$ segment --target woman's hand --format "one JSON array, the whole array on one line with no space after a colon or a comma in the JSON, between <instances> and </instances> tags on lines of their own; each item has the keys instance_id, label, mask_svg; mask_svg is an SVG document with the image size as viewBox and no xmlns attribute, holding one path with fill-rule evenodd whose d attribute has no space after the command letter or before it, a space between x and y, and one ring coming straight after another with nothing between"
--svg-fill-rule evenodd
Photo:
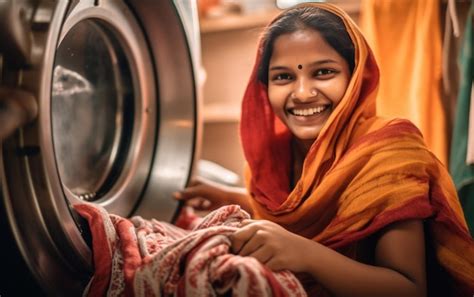
<instances>
[{"instance_id":1,"label":"woman's hand","mask_svg":"<svg viewBox=\"0 0 474 297\"><path fill-rule=\"evenodd\" d=\"M276 223L264 220L246 220L242 222L244 227L234 233L231 237L233 252L241 256L248 256L256 258L258 261L275 271L283 270L287 269L293 272L303 272L308 270L308 266L306 254L310 249L309 245L316 243L288 231Z\"/></svg>"},{"instance_id":2,"label":"woman's hand","mask_svg":"<svg viewBox=\"0 0 474 297\"><path fill-rule=\"evenodd\" d=\"M183 201L188 205L200 211L211 211L225 205L233 204L237 204L250 213L250 207L248 194L244 188L231 187L217 183L201 177L196 177L191 182L189 186L180 192L175 192L173 195L175 199Z\"/></svg>"}]
</instances>

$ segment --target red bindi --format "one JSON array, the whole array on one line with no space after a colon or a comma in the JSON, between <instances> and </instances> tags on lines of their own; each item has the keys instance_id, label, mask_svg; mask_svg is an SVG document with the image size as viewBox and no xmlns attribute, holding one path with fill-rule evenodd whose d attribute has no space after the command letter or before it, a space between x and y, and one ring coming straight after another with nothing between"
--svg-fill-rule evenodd
<instances>
[{"instance_id":1,"label":"red bindi","mask_svg":"<svg viewBox=\"0 0 474 297\"><path fill-rule=\"evenodd\" d=\"M303 67L300 63L297 67L299 67L297 68L301 70Z\"/></svg>"}]
</instances>

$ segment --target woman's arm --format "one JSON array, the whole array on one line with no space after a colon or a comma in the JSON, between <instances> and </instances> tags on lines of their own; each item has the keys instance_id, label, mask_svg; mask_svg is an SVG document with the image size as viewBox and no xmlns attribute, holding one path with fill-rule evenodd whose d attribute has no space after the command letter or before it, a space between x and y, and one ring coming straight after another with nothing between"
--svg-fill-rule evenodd
<instances>
[{"instance_id":1,"label":"woman's arm","mask_svg":"<svg viewBox=\"0 0 474 297\"><path fill-rule=\"evenodd\" d=\"M252 215L252 211L249 194L245 188L228 186L214 182L204 178L198 177L193 180L188 187L182 191L174 193L175 199L184 201L189 205L198 210L205 210L203 211L213 210L225 205L236 204L241 206L246 211Z\"/></svg>"},{"instance_id":2,"label":"woman's arm","mask_svg":"<svg viewBox=\"0 0 474 297\"><path fill-rule=\"evenodd\" d=\"M426 296L425 248L424 243L424 234L422 222L417 220L394 223L379 233L375 249L375 266L360 263L318 243L289 232L278 225L267 221L262 222L251 221L241 230L236 232L232 238L234 251L242 256L253 256L273 270L289 269L294 272L308 272L322 285L336 296L365 296Z\"/></svg>"},{"instance_id":3,"label":"woman's arm","mask_svg":"<svg viewBox=\"0 0 474 297\"><path fill-rule=\"evenodd\" d=\"M406 221L392 224L384 230L377 241L375 251L375 266L363 264L346 257L332 250L319 245L314 247L314 252L311 256L311 265L309 272L322 284L337 296L426 296L425 248L423 226L421 221Z\"/></svg>"}]
</instances>

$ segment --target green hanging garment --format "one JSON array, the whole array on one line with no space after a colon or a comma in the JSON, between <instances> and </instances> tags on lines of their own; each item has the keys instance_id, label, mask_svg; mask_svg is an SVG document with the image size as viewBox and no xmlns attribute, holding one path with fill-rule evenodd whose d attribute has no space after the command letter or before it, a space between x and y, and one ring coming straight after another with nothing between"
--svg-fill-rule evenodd
<instances>
[{"instance_id":1,"label":"green hanging garment","mask_svg":"<svg viewBox=\"0 0 474 297\"><path fill-rule=\"evenodd\" d=\"M468 164L467 159L467 153L469 133L469 117L474 115L470 115L470 108L473 84L474 72L473 46L474 42L473 27L474 1L470 7L460 57L460 74L461 82L457 102L456 112L450 158L450 172L456 186L458 193L471 234L474 236L474 164Z\"/></svg>"}]
</instances>

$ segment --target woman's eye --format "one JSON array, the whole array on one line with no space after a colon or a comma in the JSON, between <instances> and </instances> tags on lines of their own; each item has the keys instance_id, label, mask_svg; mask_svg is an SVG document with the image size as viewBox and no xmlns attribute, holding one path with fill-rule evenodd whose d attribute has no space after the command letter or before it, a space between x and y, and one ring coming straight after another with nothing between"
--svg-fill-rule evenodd
<instances>
[{"instance_id":1,"label":"woman's eye","mask_svg":"<svg viewBox=\"0 0 474 297\"><path fill-rule=\"evenodd\" d=\"M337 72L331 69L320 69L315 72L315 75L319 77L322 76L327 76L332 75Z\"/></svg>"},{"instance_id":2,"label":"woman's eye","mask_svg":"<svg viewBox=\"0 0 474 297\"><path fill-rule=\"evenodd\" d=\"M292 78L290 74L282 73L283 74L278 74L273 77L273 80L278 81L291 80Z\"/></svg>"}]
</instances>

